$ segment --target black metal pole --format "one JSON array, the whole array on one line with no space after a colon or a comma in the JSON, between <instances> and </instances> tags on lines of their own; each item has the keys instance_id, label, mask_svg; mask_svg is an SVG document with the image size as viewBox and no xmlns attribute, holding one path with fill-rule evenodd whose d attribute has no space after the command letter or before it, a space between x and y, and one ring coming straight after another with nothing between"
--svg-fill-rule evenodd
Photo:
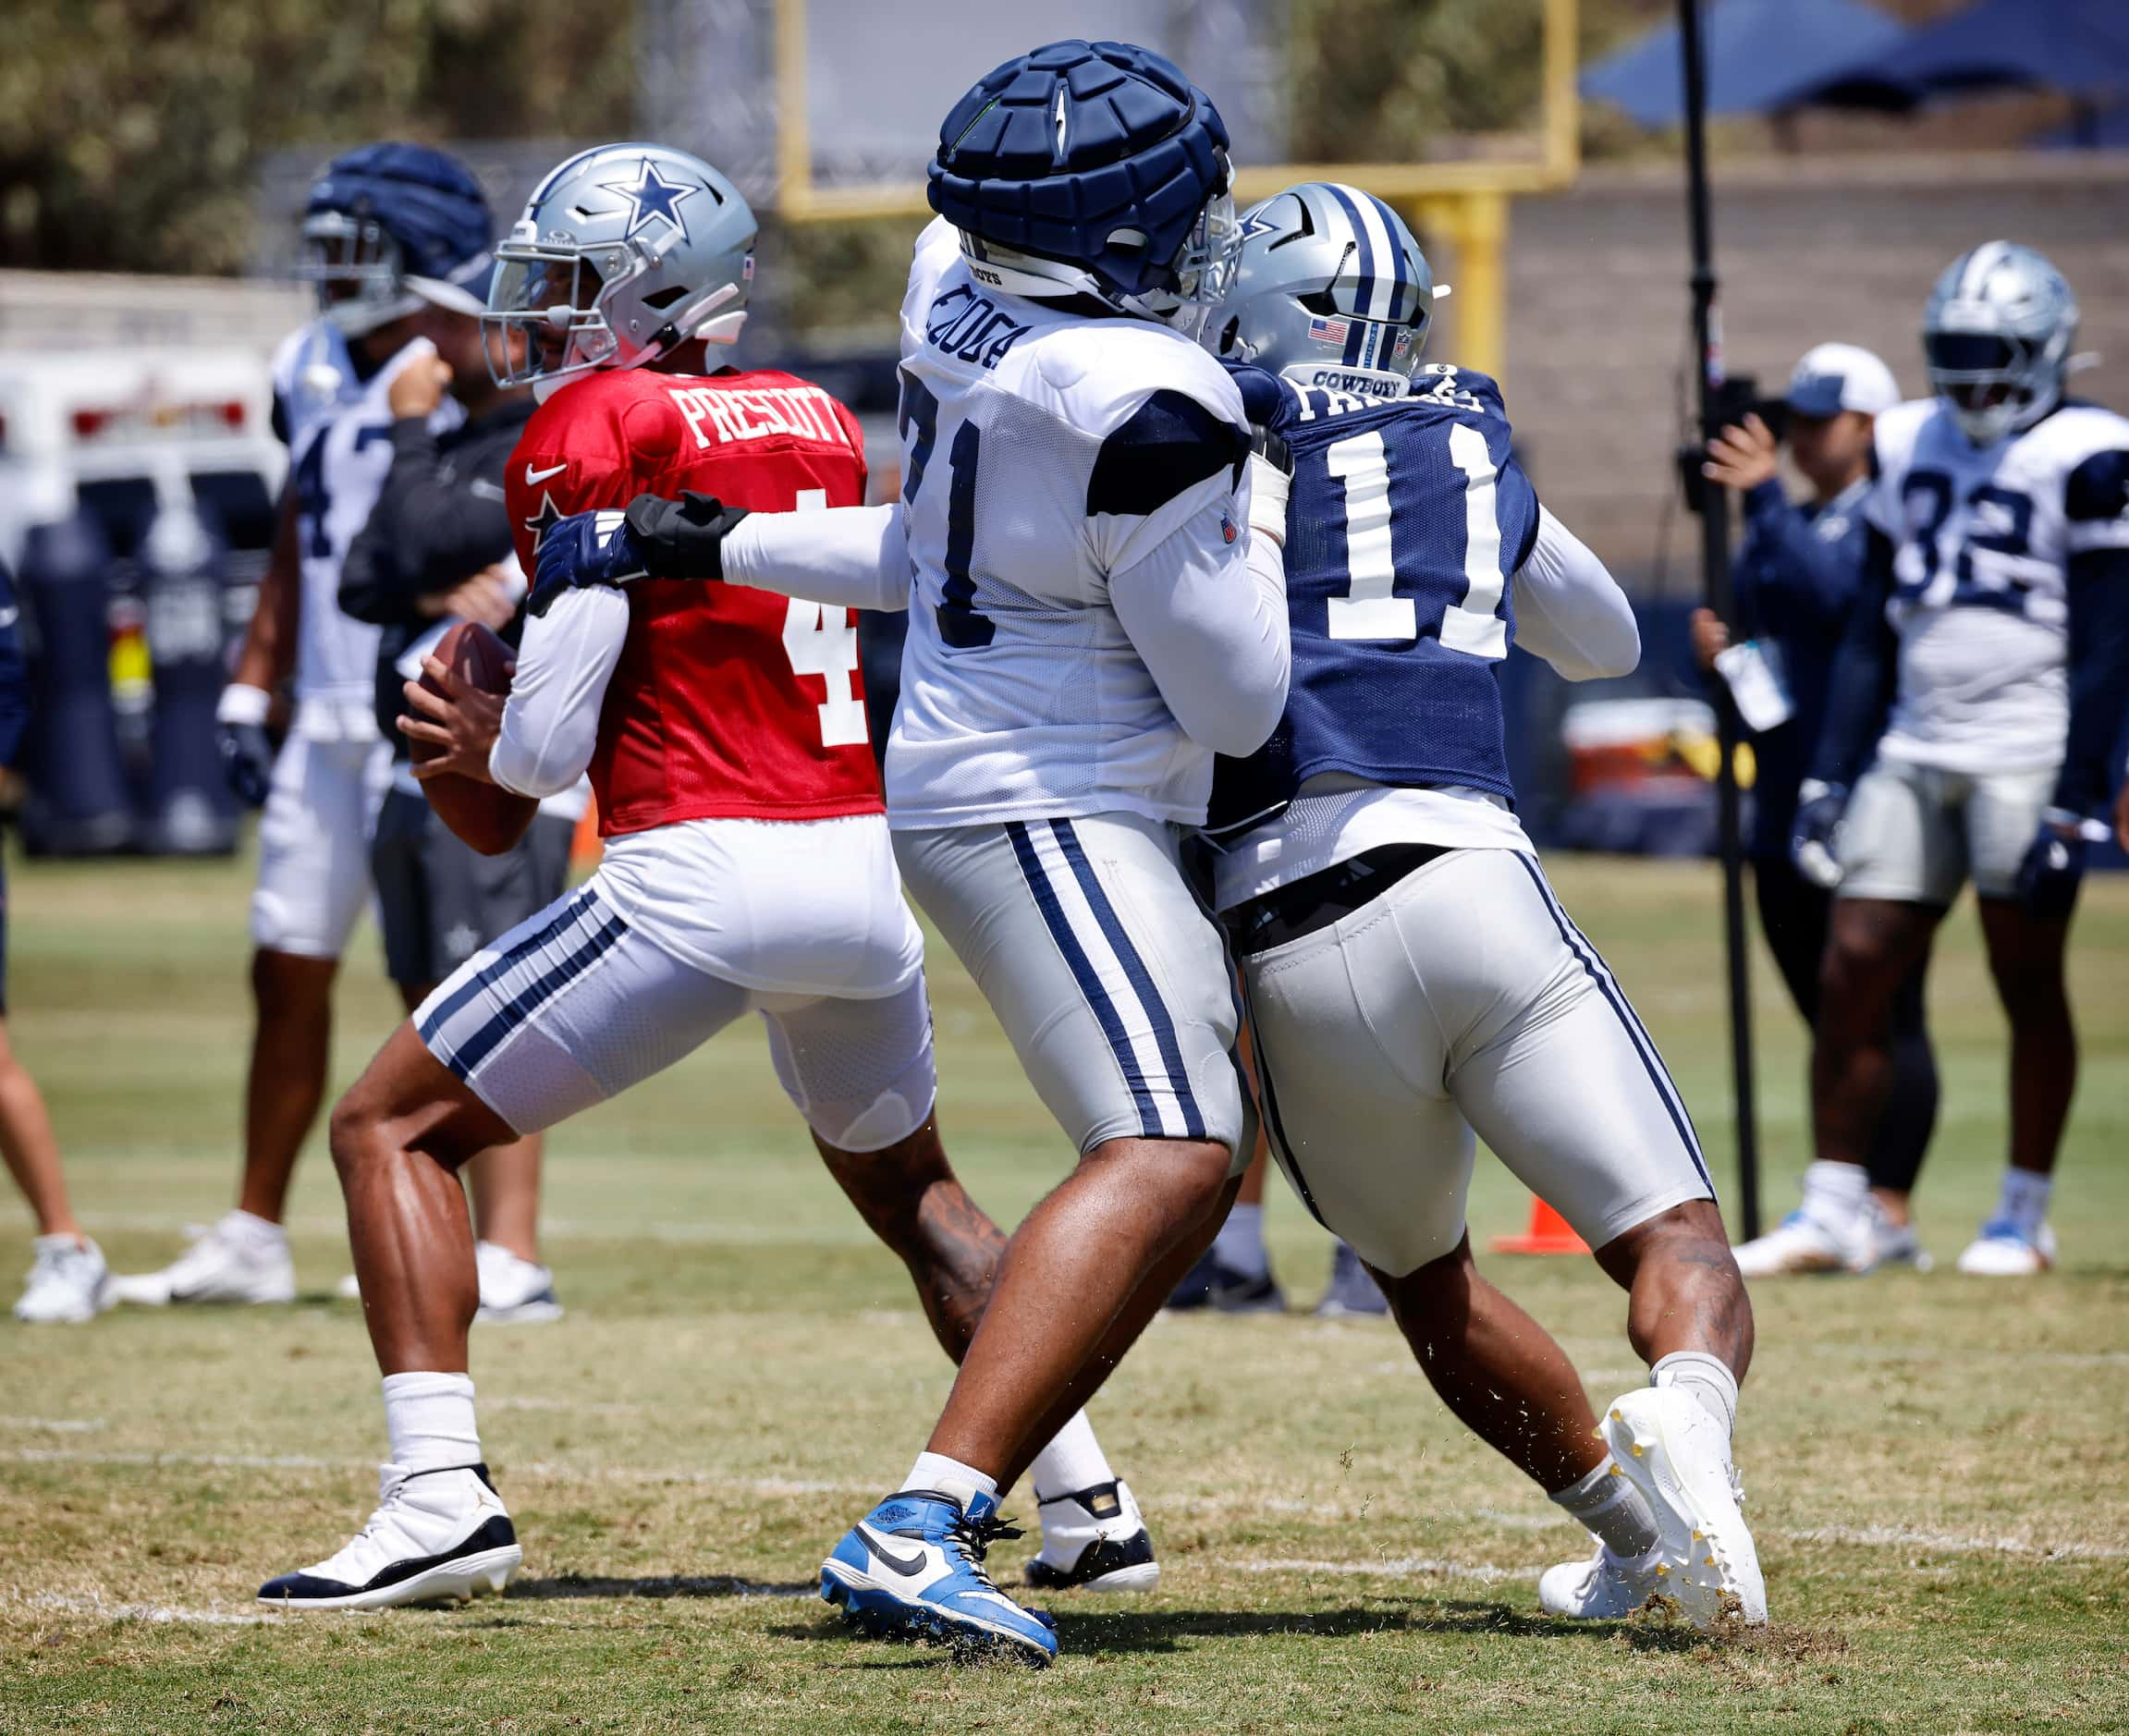
<instances>
[{"instance_id":1,"label":"black metal pole","mask_svg":"<svg viewBox=\"0 0 2129 1736\"><path fill-rule=\"evenodd\" d=\"M1740 1228L1747 1241L1761 1231L1749 975L1749 948L1744 905L1740 795L1734 768L1740 732L1738 714L1724 684L1714 683L1720 757L1718 780L1737 1149ZM1715 407L1725 375L1713 256L1705 123L1707 100L1700 0L1679 0L1685 111L1685 139L1695 346L1699 361L1698 403L1702 447L1716 434ZM1730 562L1728 491L1707 486L1701 518L1706 593L1708 605L1726 623L1735 622Z\"/></svg>"}]
</instances>

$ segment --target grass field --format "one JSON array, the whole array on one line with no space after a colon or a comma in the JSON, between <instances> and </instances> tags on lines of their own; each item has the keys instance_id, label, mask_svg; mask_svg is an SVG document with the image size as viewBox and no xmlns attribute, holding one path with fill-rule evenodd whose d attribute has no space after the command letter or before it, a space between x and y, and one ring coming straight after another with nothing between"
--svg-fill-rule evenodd
<instances>
[{"instance_id":1,"label":"grass field","mask_svg":"<svg viewBox=\"0 0 2129 1736\"><path fill-rule=\"evenodd\" d=\"M1385 1323L1170 1318L1152 1331L1095 1411L1107 1447L1150 1511L1165 1568L1157 1595L1058 1605L1066 1658L1046 1676L848 1640L812 1592L825 1547L908 1466L948 1379L896 1265L864 1236L814 1158L748 1031L554 1139L547 1235L569 1317L553 1327L479 1330L473 1349L487 1449L526 1541L526 1575L506 1598L454 1611L262 1620L249 1600L259 1581L336 1548L370 1509L384 1432L358 1311L325 1300L348 1264L336 1186L321 1148L300 1177L292 1220L303 1302L285 1311L115 1314L81 1330L0 1329L0 1730L885 1730L1106 1731L1954 1730L2129 1728L2129 882L2089 888L2075 958L2086 1068L2057 1194L2063 1268L2030 1284L1963 1279L1947 1268L1993 1193L2001 1149L2002 1035L1968 907L1952 920L1932 989L1947 1099L1922 1203L1938 1273L1765 1288L1739 1442L1776 1625L1746 1639L1706 1641L1655 1621L1569 1627L1536 1613L1536 1572L1583 1547L1537 1491L1452 1424ZM159 1264L234 1197L236 1104L246 1042L243 865L15 866L9 1027L49 1093L86 1219L122 1270ZM1560 860L1555 877L1667 1053L1719 1166L1730 1149L1714 875L1701 866ZM945 1131L974 1192L1009 1222L1061 1171L1058 1142L965 978L935 952ZM1586 1261L1491 1259L1487 1269L1563 1339L1598 1401L1638 1380L1617 1295ZM1785 1209L1805 1155L1800 1037L1765 959L1757 971L1770 1212ZM345 982L336 1072L350 1079L393 1017L365 933ZM1283 1190L1272 1202L1274 1253L1298 1308L1321 1287L1329 1250ZM1516 1226L1525 1204L1499 1169L1482 1170L1472 1211L1480 1234Z\"/></svg>"}]
</instances>

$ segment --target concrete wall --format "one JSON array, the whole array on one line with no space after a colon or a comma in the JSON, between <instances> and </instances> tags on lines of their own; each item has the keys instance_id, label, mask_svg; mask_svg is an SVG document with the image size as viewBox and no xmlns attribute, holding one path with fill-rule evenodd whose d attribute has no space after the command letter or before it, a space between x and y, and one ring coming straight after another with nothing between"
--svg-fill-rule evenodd
<instances>
[{"instance_id":1,"label":"concrete wall","mask_svg":"<svg viewBox=\"0 0 2129 1736\"><path fill-rule=\"evenodd\" d=\"M1922 304L1937 272L1970 244L2001 236L2035 245L2050 254L2076 291L2085 316L2080 348L2105 359L2074 384L2078 394L2129 411L2129 156L2025 153L1842 160L1804 158L1718 168L1714 223L1730 369L1784 383L1796 359L1815 342L1838 338L1877 349L1910 392L1927 391L1917 336ZM1670 457L1692 382L1682 177L1673 165L1591 172L1570 194L1515 204L1510 246L1507 398L1543 498L1623 576L1650 573L1671 482ZM1698 583L1694 525L1679 512L1670 526L1670 591ZM1438 358L1454 361L1454 328L1444 330Z\"/></svg>"}]
</instances>

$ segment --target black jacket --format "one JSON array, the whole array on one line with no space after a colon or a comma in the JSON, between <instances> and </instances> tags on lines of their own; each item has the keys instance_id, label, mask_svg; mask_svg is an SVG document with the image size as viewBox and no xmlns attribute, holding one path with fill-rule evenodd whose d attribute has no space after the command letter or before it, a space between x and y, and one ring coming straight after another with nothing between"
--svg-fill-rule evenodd
<instances>
[{"instance_id":1,"label":"black jacket","mask_svg":"<svg viewBox=\"0 0 2129 1736\"><path fill-rule=\"evenodd\" d=\"M409 752L395 722L405 708L398 661L411 642L436 623L418 608L421 598L455 588L476 572L512 553L513 540L502 488L511 453L536 406L529 395L515 398L441 436L430 434L423 418L401 418L391 426L392 463L376 504L344 560L338 605L351 617L382 626L374 699L379 722L398 758ZM521 629L522 611L503 635L514 644Z\"/></svg>"}]
</instances>

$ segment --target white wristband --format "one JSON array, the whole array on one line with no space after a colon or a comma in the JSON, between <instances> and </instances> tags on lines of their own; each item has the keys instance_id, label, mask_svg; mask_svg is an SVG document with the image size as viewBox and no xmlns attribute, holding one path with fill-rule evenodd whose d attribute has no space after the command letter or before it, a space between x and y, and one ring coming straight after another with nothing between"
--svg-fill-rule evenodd
<instances>
[{"instance_id":1,"label":"white wristband","mask_svg":"<svg viewBox=\"0 0 2129 1736\"><path fill-rule=\"evenodd\" d=\"M238 726L262 726L267 721L273 697L267 691L246 683L231 682L223 689L216 706L215 717L216 723Z\"/></svg>"},{"instance_id":2,"label":"white wristband","mask_svg":"<svg viewBox=\"0 0 2129 1736\"><path fill-rule=\"evenodd\" d=\"M1252 453L1247 462L1252 495L1248 517L1251 532L1264 534L1283 549L1286 538L1287 511L1291 479L1286 473L1256 453Z\"/></svg>"}]
</instances>

